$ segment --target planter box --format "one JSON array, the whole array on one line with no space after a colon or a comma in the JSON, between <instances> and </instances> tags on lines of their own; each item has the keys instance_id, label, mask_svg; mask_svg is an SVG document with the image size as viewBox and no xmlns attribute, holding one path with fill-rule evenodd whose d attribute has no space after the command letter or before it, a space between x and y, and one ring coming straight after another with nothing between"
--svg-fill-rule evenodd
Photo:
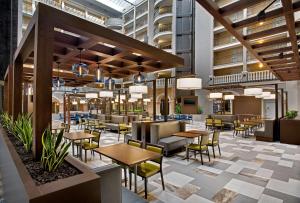
<instances>
[{"instance_id":1,"label":"planter box","mask_svg":"<svg viewBox=\"0 0 300 203\"><path fill-rule=\"evenodd\" d=\"M93 203L97 203L101 202L100 191L100 177L85 166L75 159L69 156L66 159L66 161L81 172L81 174L51 182L41 185L37 186L34 181L31 177L26 168L15 149L13 145L10 141L4 129L0 126L0 135L2 135L3 140L8 149L8 158L12 159L13 162L17 170L17 174L24 186L26 202L33 203L67 203L65 202L80 203L86 202ZM6 186L18 184L14 182L10 184L4 184L4 189ZM11 165L12 170L15 169Z\"/></svg>"},{"instance_id":2,"label":"planter box","mask_svg":"<svg viewBox=\"0 0 300 203\"><path fill-rule=\"evenodd\" d=\"M287 119L285 118L280 120L280 142L282 143L291 144L300 145L300 120L299 118L291 119Z\"/></svg>"}]
</instances>

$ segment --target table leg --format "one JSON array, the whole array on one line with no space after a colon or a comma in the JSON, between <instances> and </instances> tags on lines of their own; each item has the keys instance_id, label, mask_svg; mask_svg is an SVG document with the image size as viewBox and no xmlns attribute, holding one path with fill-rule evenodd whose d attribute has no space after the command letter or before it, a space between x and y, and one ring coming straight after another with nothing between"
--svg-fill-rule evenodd
<instances>
[{"instance_id":1,"label":"table leg","mask_svg":"<svg viewBox=\"0 0 300 203\"><path fill-rule=\"evenodd\" d=\"M134 171L135 177L134 176L135 186L135 193L137 193L137 163L134 167Z\"/></svg>"},{"instance_id":2,"label":"table leg","mask_svg":"<svg viewBox=\"0 0 300 203\"><path fill-rule=\"evenodd\" d=\"M80 152L80 159L82 162L82 139L80 139L80 148L79 146L80 150L79 148Z\"/></svg>"}]
</instances>

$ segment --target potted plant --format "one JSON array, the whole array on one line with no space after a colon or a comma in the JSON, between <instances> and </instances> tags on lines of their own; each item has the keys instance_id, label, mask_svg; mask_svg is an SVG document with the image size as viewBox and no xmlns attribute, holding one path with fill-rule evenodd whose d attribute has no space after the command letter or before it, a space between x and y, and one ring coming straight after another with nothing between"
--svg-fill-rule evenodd
<instances>
[{"instance_id":1,"label":"potted plant","mask_svg":"<svg viewBox=\"0 0 300 203\"><path fill-rule=\"evenodd\" d=\"M82 202L100 202L100 177L91 171L74 158L68 156L68 150L71 145L62 141L63 131L56 135L52 135L50 128L46 129L42 137L43 150L41 160L34 160L32 154L32 144L34 140L31 120L31 116L26 114L20 115L15 121L6 113L2 113L0 116L2 127L0 125L0 141L7 146L4 156L9 158L11 163L16 165L9 170L15 170L15 173L7 173L7 175L13 177L7 177L8 181L5 186L13 188L19 187L23 193L17 193L17 197L21 196L25 202L33 203L44 202L42 203L59 202L73 202L77 203ZM16 187L16 173L20 182ZM4 153L4 149L0 152Z\"/></svg>"},{"instance_id":2,"label":"potted plant","mask_svg":"<svg viewBox=\"0 0 300 203\"><path fill-rule=\"evenodd\" d=\"M288 119L293 119L297 117L298 113L298 111L292 110L286 112L286 116L284 116Z\"/></svg>"}]
</instances>

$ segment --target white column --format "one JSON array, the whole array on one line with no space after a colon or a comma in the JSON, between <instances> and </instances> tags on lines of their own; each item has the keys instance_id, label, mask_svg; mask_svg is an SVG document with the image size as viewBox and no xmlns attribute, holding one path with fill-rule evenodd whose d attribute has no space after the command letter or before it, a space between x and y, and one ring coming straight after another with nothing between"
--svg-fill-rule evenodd
<instances>
[{"instance_id":1,"label":"white column","mask_svg":"<svg viewBox=\"0 0 300 203\"><path fill-rule=\"evenodd\" d=\"M286 84L286 89L288 93L288 110L295 110L300 111L300 82L298 81L287 81Z\"/></svg>"}]
</instances>

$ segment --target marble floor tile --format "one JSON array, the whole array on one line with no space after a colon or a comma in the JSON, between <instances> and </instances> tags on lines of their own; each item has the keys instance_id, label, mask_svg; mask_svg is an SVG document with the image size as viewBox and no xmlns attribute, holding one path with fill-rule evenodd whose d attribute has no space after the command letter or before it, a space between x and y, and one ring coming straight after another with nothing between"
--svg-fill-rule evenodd
<instances>
[{"instance_id":1,"label":"marble floor tile","mask_svg":"<svg viewBox=\"0 0 300 203\"><path fill-rule=\"evenodd\" d=\"M272 177L273 171L274 170L271 170L263 168L259 168L255 174L256 175L263 178L270 179Z\"/></svg>"},{"instance_id":2,"label":"marble floor tile","mask_svg":"<svg viewBox=\"0 0 300 203\"><path fill-rule=\"evenodd\" d=\"M246 152L250 152L250 150L236 147L231 149L233 149L233 150Z\"/></svg>"},{"instance_id":3,"label":"marble floor tile","mask_svg":"<svg viewBox=\"0 0 300 203\"><path fill-rule=\"evenodd\" d=\"M259 199L258 203L283 203L283 200L277 198L264 194L263 193Z\"/></svg>"},{"instance_id":4,"label":"marble floor tile","mask_svg":"<svg viewBox=\"0 0 300 203\"><path fill-rule=\"evenodd\" d=\"M260 163L252 162L241 160L239 160L235 163L238 165L242 166L242 167L251 169L256 170L263 164Z\"/></svg>"},{"instance_id":5,"label":"marble floor tile","mask_svg":"<svg viewBox=\"0 0 300 203\"><path fill-rule=\"evenodd\" d=\"M280 160L278 163L278 165L291 168L293 167L293 162L291 161L284 160Z\"/></svg>"},{"instance_id":6,"label":"marble floor tile","mask_svg":"<svg viewBox=\"0 0 300 203\"><path fill-rule=\"evenodd\" d=\"M183 202L186 203L213 203L213 201L207 199L202 197L195 194L192 195Z\"/></svg>"},{"instance_id":7,"label":"marble floor tile","mask_svg":"<svg viewBox=\"0 0 300 203\"><path fill-rule=\"evenodd\" d=\"M172 171L173 172L167 173L169 174L164 175L164 180L165 182L175 186L178 187L182 187L187 184L193 180L195 179L193 178L180 173Z\"/></svg>"},{"instance_id":8,"label":"marble floor tile","mask_svg":"<svg viewBox=\"0 0 300 203\"><path fill-rule=\"evenodd\" d=\"M235 192L224 188L218 192L212 199L214 202L219 203L228 203L232 202L234 198L239 194Z\"/></svg>"},{"instance_id":9,"label":"marble floor tile","mask_svg":"<svg viewBox=\"0 0 300 203\"><path fill-rule=\"evenodd\" d=\"M209 171L207 172L213 173L218 175L222 173L223 171L222 170L211 167L204 165L202 165L198 167L197 168L204 171Z\"/></svg>"},{"instance_id":10,"label":"marble floor tile","mask_svg":"<svg viewBox=\"0 0 300 203\"><path fill-rule=\"evenodd\" d=\"M255 157L258 159L266 160L278 162L280 161L280 157L269 155L263 154L259 154Z\"/></svg>"},{"instance_id":11,"label":"marble floor tile","mask_svg":"<svg viewBox=\"0 0 300 203\"><path fill-rule=\"evenodd\" d=\"M282 154L282 158L287 159L298 161L300 161L300 155L294 154L295 155L289 154Z\"/></svg>"},{"instance_id":12,"label":"marble floor tile","mask_svg":"<svg viewBox=\"0 0 300 203\"><path fill-rule=\"evenodd\" d=\"M266 186L266 188L273 190L293 196L300 198L300 181L298 180L293 179L289 179L289 182L287 182L275 179L270 179L270 180Z\"/></svg>"},{"instance_id":13,"label":"marble floor tile","mask_svg":"<svg viewBox=\"0 0 300 203\"><path fill-rule=\"evenodd\" d=\"M234 164L232 165L225 170L227 172L235 174L239 174L243 169L244 167L237 164Z\"/></svg>"},{"instance_id":14,"label":"marble floor tile","mask_svg":"<svg viewBox=\"0 0 300 203\"><path fill-rule=\"evenodd\" d=\"M222 155L220 156L228 158L232 157L234 153L223 151L222 152L222 147L221 150Z\"/></svg>"},{"instance_id":15,"label":"marble floor tile","mask_svg":"<svg viewBox=\"0 0 300 203\"><path fill-rule=\"evenodd\" d=\"M237 179L233 179L227 183L224 187L224 188L238 193L258 200L262 193L263 193L264 189L265 188L254 184L253 184L243 181Z\"/></svg>"}]
</instances>

